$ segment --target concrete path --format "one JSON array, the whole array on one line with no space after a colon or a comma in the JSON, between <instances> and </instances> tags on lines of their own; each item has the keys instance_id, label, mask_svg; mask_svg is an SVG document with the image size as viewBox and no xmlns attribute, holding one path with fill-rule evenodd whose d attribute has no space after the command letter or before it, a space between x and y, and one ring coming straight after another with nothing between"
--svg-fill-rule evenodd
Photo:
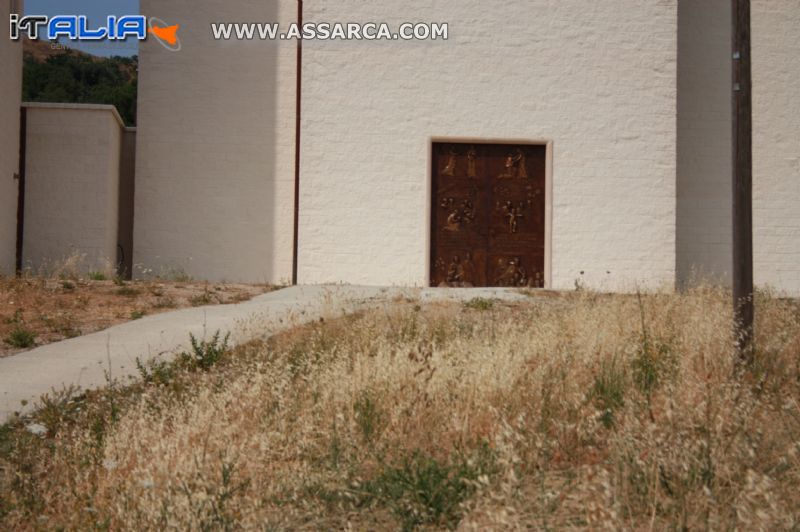
<instances>
[{"instance_id":1,"label":"concrete path","mask_svg":"<svg viewBox=\"0 0 800 532\"><path fill-rule=\"evenodd\" d=\"M212 335L215 331L230 332L232 344L274 334L279 331L323 317L332 317L374 306L389 304L398 296L418 299L422 302L449 300L467 300L478 297L523 301L529 297L513 289L481 288L393 288L340 285L321 285L317 286L296 286L261 295L242 303L191 308L148 316L94 333L47 345L0 360L0 423L4 422L15 412L23 413L32 409L36 400L43 394L72 385L87 389L107 385L107 375L114 379L137 374L135 361L137 357L144 360L158 356L168 356L188 348L190 333L200 338Z\"/></svg>"}]
</instances>

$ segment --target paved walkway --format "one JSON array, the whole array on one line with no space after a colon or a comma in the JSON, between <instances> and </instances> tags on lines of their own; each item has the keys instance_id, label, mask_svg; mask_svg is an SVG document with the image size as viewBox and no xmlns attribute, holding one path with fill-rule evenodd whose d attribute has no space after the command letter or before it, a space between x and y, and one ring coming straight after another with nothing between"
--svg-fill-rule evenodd
<instances>
[{"instance_id":1,"label":"paved walkway","mask_svg":"<svg viewBox=\"0 0 800 532\"><path fill-rule=\"evenodd\" d=\"M0 360L0 424L16 412L27 412L42 394L73 385L86 389L101 387L107 383L107 374L116 379L137 373L135 361L137 357L143 360L161 355L169 355L187 348L190 332L197 337L209 336L218 330L231 333L232 342L237 343L273 334L282 330L323 317L332 317L374 306L389 304L398 296L417 298L422 302L445 300L466 300L476 297L494 298L506 300L525 300L526 296L512 289L474 288L435 289L370 287L343 285L322 285L318 286L296 286L261 295L243 303L192 308L149 316L87 335L47 345Z\"/></svg>"}]
</instances>

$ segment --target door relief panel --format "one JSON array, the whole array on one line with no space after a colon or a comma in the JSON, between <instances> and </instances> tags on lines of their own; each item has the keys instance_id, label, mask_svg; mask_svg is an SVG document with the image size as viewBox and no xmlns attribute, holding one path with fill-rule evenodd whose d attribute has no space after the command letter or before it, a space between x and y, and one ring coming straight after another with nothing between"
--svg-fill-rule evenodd
<instances>
[{"instance_id":1,"label":"door relief panel","mask_svg":"<svg viewBox=\"0 0 800 532\"><path fill-rule=\"evenodd\" d=\"M431 241L431 281L433 286L543 286L544 262L545 146L456 143L435 143L433 147Z\"/></svg>"}]
</instances>

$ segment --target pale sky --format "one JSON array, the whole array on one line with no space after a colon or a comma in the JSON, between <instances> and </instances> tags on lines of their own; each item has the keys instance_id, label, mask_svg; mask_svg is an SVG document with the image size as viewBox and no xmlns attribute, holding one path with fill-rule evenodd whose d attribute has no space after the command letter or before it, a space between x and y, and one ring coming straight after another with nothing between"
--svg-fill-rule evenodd
<instances>
[{"instance_id":1,"label":"pale sky","mask_svg":"<svg viewBox=\"0 0 800 532\"><path fill-rule=\"evenodd\" d=\"M139 15L139 0L25 0L24 5L25 15L86 15L91 25L105 25L106 17L110 15ZM124 41L74 42L62 41L70 47L81 50L95 55L108 56L116 55L125 56L137 55L138 51L138 41L134 39L128 39Z\"/></svg>"}]
</instances>

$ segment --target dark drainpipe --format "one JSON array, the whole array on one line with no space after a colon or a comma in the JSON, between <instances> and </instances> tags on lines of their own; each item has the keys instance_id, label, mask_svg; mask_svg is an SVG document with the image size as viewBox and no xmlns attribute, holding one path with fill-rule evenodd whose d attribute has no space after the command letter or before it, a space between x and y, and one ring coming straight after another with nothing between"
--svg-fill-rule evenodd
<instances>
[{"instance_id":1,"label":"dark drainpipe","mask_svg":"<svg viewBox=\"0 0 800 532\"><path fill-rule=\"evenodd\" d=\"M296 64L296 99L295 142L295 167L293 237L292 281L292 285L296 285L298 281L298 244L299 222L300 160L301 111L302 56L302 39L298 39L297 43ZM303 19L303 0L298 0L297 5L297 24L302 27Z\"/></svg>"}]
</instances>

